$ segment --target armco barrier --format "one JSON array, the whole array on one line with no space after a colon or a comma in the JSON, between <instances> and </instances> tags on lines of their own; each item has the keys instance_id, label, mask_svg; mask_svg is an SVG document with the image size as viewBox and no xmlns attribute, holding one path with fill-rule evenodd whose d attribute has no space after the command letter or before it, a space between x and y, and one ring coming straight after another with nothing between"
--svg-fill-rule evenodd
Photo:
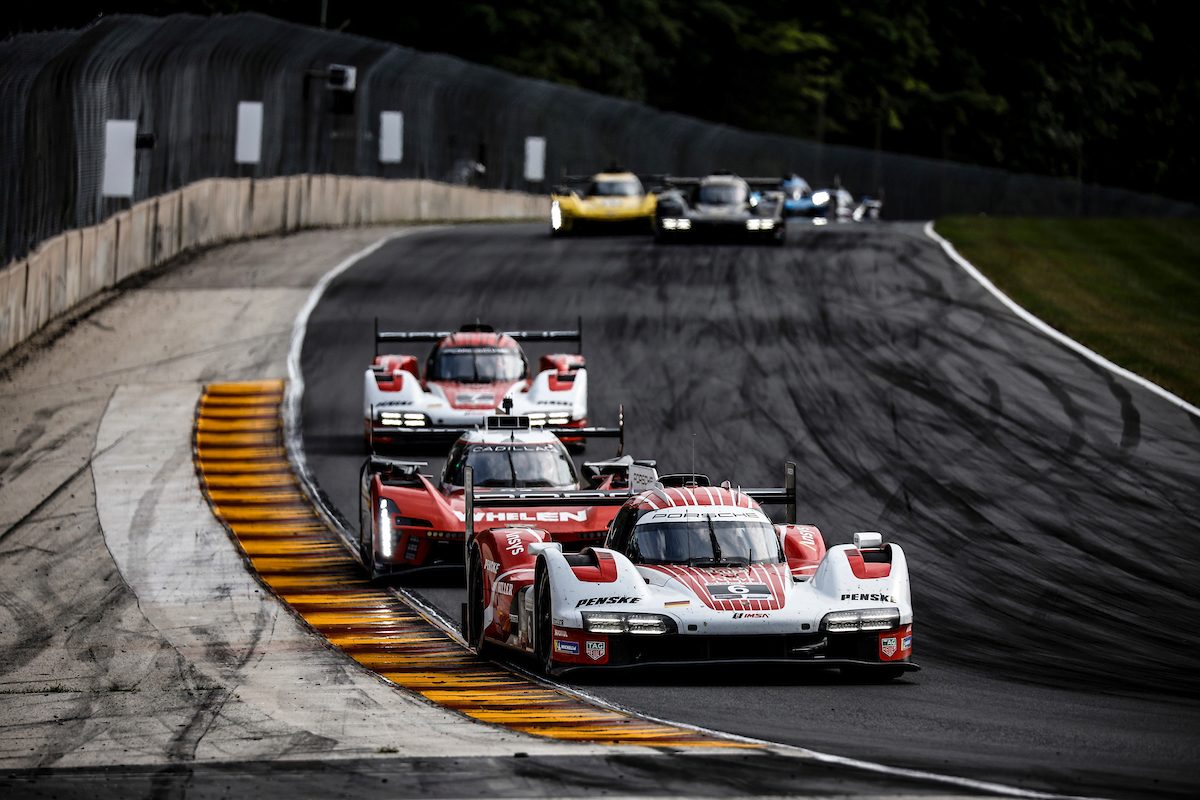
<instances>
[{"instance_id":1,"label":"armco barrier","mask_svg":"<svg viewBox=\"0 0 1200 800\"><path fill-rule=\"evenodd\" d=\"M0 355L9 351L54 318L124 280L186 252L244 238L281 234L306 228L351 226L426 220L452 220L544 217L548 209L544 196L448 185L422 180L392 180L324 175L300 175L257 180L222 178L202 180L166 194L137 203L94 226L67 231L42 242L31 254L0 269Z\"/></svg>"}]
</instances>

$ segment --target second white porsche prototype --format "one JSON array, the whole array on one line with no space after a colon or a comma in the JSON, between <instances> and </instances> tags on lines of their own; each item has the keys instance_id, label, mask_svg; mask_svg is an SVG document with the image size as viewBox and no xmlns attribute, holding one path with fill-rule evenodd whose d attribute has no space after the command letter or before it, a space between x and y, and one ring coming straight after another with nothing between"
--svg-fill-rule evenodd
<instances>
[{"instance_id":1,"label":"second white porsche prototype","mask_svg":"<svg viewBox=\"0 0 1200 800\"><path fill-rule=\"evenodd\" d=\"M364 434L369 453L380 447L436 438L438 430L477 427L510 400L509 413L528 417L533 424L558 428L587 427L588 420L586 360L581 353L558 353L540 356L537 373L531 372L529 361L518 342L575 342L581 346L581 329L500 332L487 325L469 324L456 331L381 331L375 328L376 357L365 373L363 398ZM381 344L434 342L422 373L415 355L378 353ZM572 437L564 431L560 440L577 450L583 447L583 437Z\"/></svg>"}]
</instances>

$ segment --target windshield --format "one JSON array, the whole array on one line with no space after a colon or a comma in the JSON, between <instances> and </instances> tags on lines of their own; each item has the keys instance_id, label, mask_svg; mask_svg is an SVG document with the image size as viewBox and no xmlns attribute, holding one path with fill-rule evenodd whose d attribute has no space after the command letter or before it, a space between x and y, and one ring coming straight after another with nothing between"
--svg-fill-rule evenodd
<instances>
[{"instance_id":1,"label":"windshield","mask_svg":"<svg viewBox=\"0 0 1200 800\"><path fill-rule=\"evenodd\" d=\"M629 557L637 564L670 564L696 566L739 565L758 563L776 563L782 560L778 539L771 524L760 520L724 520L705 517L689 520L636 525L630 547Z\"/></svg>"},{"instance_id":2,"label":"windshield","mask_svg":"<svg viewBox=\"0 0 1200 800\"><path fill-rule=\"evenodd\" d=\"M428 380L450 381L466 383L488 383L519 380L525 375L525 363L519 352L511 349L487 348L442 348L436 352L429 370Z\"/></svg>"},{"instance_id":3,"label":"windshield","mask_svg":"<svg viewBox=\"0 0 1200 800\"><path fill-rule=\"evenodd\" d=\"M745 202L747 197L745 187L740 184L717 183L715 184L703 184L699 186L697 199L699 204L716 205L735 205Z\"/></svg>"},{"instance_id":4,"label":"windshield","mask_svg":"<svg viewBox=\"0 0 1200 800\"><path fill-rule=\"evenodd\" d=\"M503 487L510 488L533 487L563 489L577 488L578 482L574 465L562 444L558 441L542 443L529 443L511 442L488 444L477 443L473 444L458 443L453 448L447 461L443 475L443 484L459 486L465 485L464 468L470 465L474 470L474 484L480 487Z\"/></svg>"},{"instance_id":5,"label":"windshield","mask_svg":"<svg viewBox=\"0 0 1200 800\"><path fill-rule=\"evenodd\" d=\"M642 194L643 190L639 181L633 180L609 180L605 181L594 181L587 187L586 196L591 197L634 197Z\"/></svg>"}]
</instances>

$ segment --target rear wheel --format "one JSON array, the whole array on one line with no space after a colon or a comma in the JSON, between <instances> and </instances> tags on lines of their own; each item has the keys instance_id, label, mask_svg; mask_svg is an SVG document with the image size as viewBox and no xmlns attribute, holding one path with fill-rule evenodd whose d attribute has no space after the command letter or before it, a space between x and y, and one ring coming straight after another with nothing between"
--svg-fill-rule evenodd
<instances>
[{"instance_id":1,"label":"rear wheel","mask_svg":"<svg viewBox=\"0 0 1200 800\"><path fill-rule=\"evenodd\" d=\"M535 580L534 596L535 620L535 632L534 643L535 655L539 667L544 674L551 675L554 667L552 655L552 596L549 578L540 561Z\"/></svg>"}]
</instances>

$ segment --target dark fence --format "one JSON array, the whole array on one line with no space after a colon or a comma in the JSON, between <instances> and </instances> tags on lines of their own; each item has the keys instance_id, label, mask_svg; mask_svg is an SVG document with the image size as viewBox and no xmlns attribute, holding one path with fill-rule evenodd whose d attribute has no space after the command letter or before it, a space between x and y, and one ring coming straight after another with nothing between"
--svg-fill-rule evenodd
<instances>
[{"instance_id":1,"label":"dark fence","mask_svg":"<svg viewBox=\"0 0 1200 800\"><path fill-rule=\"evenodd\" d=\"M565 172L589 172L615 161L637 171L689 175L721 168L760 176L796 171L815 185L830 184L836 175L855 194L886 191L885 217L918 219L956 213L1055 215L1195 215L1197 206L1138 193L966 165L752 133L659 111L645 106L512 75L445 56L426 54L373 40L298 26L250 13L220 18L111 16L85 30L16 36L0 44L0 99L8 110L0 127L0 264L63 230L97 223L130 201L101 197L105 120L136 119L139 132L155 133L155 146L138 152L134 201L208 177L263 177L307 173L426 178L540 192L548 187L524 181L524 143L526 136L545 136L547 180ZM238 101L261 101L264 112L261 162L239 166L234 159ZM381 110L404 114L403 161L380 164L377 140ZM330 64L355 66L358 84L352 93L328 87Z\"/></svg>"}]
</instances>

